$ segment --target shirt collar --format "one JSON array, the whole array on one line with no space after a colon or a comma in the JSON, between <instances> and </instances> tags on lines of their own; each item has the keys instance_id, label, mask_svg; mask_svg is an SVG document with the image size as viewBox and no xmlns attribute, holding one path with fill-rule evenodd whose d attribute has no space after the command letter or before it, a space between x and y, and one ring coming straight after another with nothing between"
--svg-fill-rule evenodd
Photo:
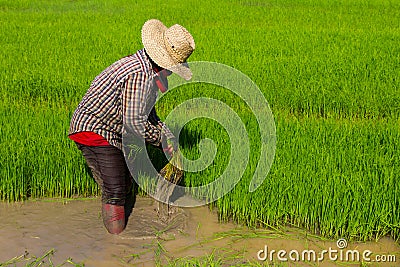
<instances>
[{"instance_id":1,"label":"shirt collar","mask_svg":"<svg viewBox=\"0 0 400 267\"><path fill-rule=\"evenodd\" d=\"M157 65L152 64L151 60L150 59L147 55L144 48L140 50L139 51L141 56L146 65L146 68L149 73L153 79L154 79L157 86L162 93L166 92L168 89L168 82L167 77L166 77L161 73L162 69L159 69Z\"/></svg>"}]
</instances>

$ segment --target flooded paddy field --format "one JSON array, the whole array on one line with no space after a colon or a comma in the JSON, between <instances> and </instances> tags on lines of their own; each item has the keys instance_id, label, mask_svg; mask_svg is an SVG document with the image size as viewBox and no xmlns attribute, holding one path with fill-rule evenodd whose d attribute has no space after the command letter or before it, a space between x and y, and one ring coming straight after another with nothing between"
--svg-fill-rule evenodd
<instances>
[{"instance_id":1,"label":"flooded paddy field","mask_svg":"<svg viewBox=\"0 0 400 267\"><path fill-rule=\"evenodd\" d=\"M206 207L184 208L168 223L160 221L154 208L156 203L150 198L138 197L132 214L125 231L119 235L109 235L103 226L100 210L101 203L99 198L80 200L43 200L12 203L0 203L0 266L66 266L178 266L186 260L195 258L214 257L220 266L229 266L241 264L267 265L274 262L281 266L360 266L359 262L345 260L346 251L358 252L361 258L366 251L371 251L369 257L372 261L366 266L398 266L400 259L400 245L390 238L383 238L376 242L347 242L341 262L337 240L328 240L308 234L303 230L291 228L279 229L264 229L252 230L236 224L219 222L217 214ZM323 261L318 261L322 251L330 249L338 251L336 260L331 260L326 252ZM375 261L377 254L385 258L385 263ZM278 258L278 250L286 251L286 256ZM311 250L316 252L316 260L308 255ZM305 250L307 254L305 260L300 259ZM298 251L299 261L294 261L290 258L295 258Z\"/></svg>"}]
</instances>

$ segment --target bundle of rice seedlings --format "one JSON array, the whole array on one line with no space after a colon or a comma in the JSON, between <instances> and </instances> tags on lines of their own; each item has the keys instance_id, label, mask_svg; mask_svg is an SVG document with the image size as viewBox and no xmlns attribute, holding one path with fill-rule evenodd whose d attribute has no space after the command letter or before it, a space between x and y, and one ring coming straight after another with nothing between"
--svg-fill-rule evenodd
<instances>
[{"instance_id":1,"label":"bundle of rice seedlings","mask_svg":"<svg viewBox=\"0 0 400 267\"><path fill-rule=\"evenodd\" d=\"M168 163L160 172L160 174L163 178L169 182L174 184L178 184L181 180L183 176L183 171L182 160L181 155L179 151L177 151L173 153L173 154L170 161Z\"/></svg>"}]
</instances>

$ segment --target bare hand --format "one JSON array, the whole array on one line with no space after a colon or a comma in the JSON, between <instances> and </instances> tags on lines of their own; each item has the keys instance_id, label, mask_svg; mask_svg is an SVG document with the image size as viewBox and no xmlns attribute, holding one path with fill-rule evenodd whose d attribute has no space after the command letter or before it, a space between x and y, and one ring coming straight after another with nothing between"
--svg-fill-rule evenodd
<instances>
[{"instance_id":1,"label":"bare hand","mask_svg":"<svg viewBox=\"0 0 400 267\"><path fill-rule=\"evenodd\" d=\"M165 152L167 152L172 158L172 156L174 152L174 146L172 144L168 144L168 146L162 150Z\"/></svg>"}]
</instances>

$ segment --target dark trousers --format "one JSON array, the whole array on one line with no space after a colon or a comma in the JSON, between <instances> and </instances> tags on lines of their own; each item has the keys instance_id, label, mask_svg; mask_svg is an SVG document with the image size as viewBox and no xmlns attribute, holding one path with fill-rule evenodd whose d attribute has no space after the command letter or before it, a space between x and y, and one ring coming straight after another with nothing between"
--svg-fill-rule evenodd
<instances>
[{"instance_id":1,"label":"dark trousers","mask_svg":"<svg viewBox=\"0 0 400 267\"><path fill-rule=\"evenodd\" d=\"M126 164L123 152L119 149L113 146L88 146L76 143L85 158L95 180L100 187L102 192L102 203L124 206L127 196L132 193L133 178Z\"/></svg>"}]
</instances>

